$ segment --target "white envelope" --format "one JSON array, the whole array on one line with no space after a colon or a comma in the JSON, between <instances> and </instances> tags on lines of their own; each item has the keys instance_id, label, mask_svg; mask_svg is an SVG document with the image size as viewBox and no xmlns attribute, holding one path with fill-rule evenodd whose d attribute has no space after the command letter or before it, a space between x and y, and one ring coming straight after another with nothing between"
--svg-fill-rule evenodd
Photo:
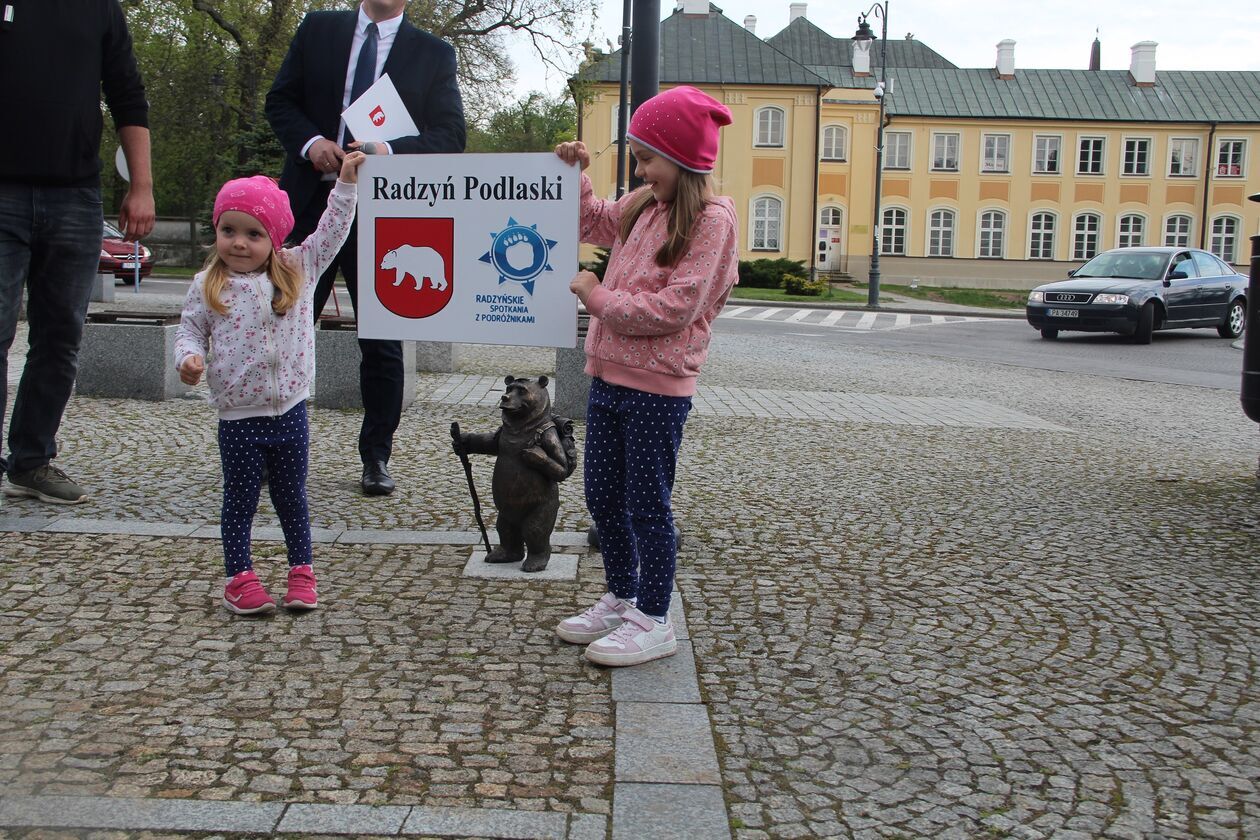
<instances>
[{"instance_id":1,"label":"white envelope","mask_svg":"<svg viewBox=\"0 0 1260 840\"><path fill-rule=\"evenodd\" d=\"M418 129L386 72L366 91L341 114L354 139L362 142L373 141L388 141L400 137L418 135Z\"/></svg>"}]
</instances>

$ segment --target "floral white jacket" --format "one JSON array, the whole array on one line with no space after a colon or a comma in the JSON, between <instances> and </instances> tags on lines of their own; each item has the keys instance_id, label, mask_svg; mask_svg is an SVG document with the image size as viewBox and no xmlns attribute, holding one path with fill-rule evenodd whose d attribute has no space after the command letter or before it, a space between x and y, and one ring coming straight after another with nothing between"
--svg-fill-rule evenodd
<instances>
[{"instance_id":1,"label":"floral white jacket","mask_svg":"<svg viewBox=\"0 0 1260 840\"><path fill-rule=\"evenodd\" d=\"M228 311L225 316L210 308L204 297L204 272L197 274L188 292L176 336L174 360L177 367L192 354L204 356L211 401L224 421L260 416L279 416L309 397L315 369L313 296L316 283L347 239L354 216L357 197L355 185L338 181L330 194L329 203L315 231L301 245L284 250L285 257L299 261L305 285L298 303L282 316L272 312L273 283L265 271L246 274L232 272L222 297Z\"/></svg>"}]
</instances>

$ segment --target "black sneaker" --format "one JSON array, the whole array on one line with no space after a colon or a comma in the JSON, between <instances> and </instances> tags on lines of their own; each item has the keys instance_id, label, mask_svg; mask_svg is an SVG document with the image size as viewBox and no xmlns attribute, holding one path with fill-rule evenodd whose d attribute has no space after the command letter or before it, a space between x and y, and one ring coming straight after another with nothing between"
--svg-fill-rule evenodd
<instances>
[{"instance_id":1,"label":"black sneaker","mask_svg":"<svg viewBox=\"0 0 1260 840\"><path fill-rule=\"evenodd\" d=\"M88 498L87 491L69 479L63 471L49 464L24 472L10 472L7 477L9 482L3 486L3 494L10 497L29 497L56 504L79 504Z\"/></svg>"}]
</instances>

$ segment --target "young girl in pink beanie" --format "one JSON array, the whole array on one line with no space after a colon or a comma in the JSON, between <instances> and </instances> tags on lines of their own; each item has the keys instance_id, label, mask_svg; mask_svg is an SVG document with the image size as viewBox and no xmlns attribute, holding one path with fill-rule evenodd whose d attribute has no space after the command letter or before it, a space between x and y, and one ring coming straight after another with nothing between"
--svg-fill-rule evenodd
<instances>
[{"instance_id":1,"label":"young girl in pink beanie","mask_svg":"<svg viewBox=\"0 0 1260 840\"><path fill-rule=\"evenodd\" d=\"M309 436L306 403L314 370L313 295L315 283L345 242L355 213L357 169L366 156L359 151L344 156L338 181L316 231L296 248L282 248L294 224L288 197L271 179L261 175L227 182L218 193L212 214L217 240L204 270L196 276L188 292L177 334L174 357L182 381L193 386L206 372L212 401L219 414L218 432L223 476L221 531L227 577L222 602L225 608L240 615L272 612L277 606L252 569L250 543L264 466L268 469L270 496L281 522L288 553L288 587L282 603L288 609L312 609L318 605L306 490Z\"/></svg>"},{"instance_id":2,"label":"young girl in pink beanie","mask_svg":"<svg viewBox=\"0 0 1260 840\"><path fill-rule=\"evenodd\" d=\"M700 369L706 357L713 323L737 280L738 228L732 199L714 195L711 176L717 157L719 128L732 122L728 108L695 88L683 86L644 101L632 118L626 135L644 186L615 202L598 199L586 174L581 175L580 235L583 241L612 249L604 279L583 270L569 284L592 316L586 341L587 371L593 378L588 406L584 470L586 505L598 529L608 591L594 606L559 623L556 634L569 643L586 644L586 659L607 666L633 665L674 654L678 644L667 614L674 581L676 544L671 505L676 460ZM558 145L556 152L564 161L587 167L591 158L582 142Z\"/></svg>"}]
</instances>

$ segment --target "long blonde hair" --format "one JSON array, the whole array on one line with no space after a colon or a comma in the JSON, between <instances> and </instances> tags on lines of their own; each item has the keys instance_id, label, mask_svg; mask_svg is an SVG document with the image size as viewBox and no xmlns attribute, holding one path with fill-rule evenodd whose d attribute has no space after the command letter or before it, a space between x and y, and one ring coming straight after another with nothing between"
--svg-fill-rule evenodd
<instances>
[{"instance_id":1,"label":"long blonde hair","mask_svg":"<svg viewBox=\"0 0 1260 840\"><path fill-rule=\"evenodd\" d=\"M689 247L693 228L713 194L711 175L697 173L680 168L675 194L669 209L666 240L655 255L655 263L661 267L672 267L680 261ZM644 186L635 192L622 214L619 233L622 243L626 242L638 219L645 209L656 202L649 186Z\"/></svg>"},{"instance_id":2,"label":"long blonde hair","mask_svg":"<svg viewBox=\"0 0 1260 840\"><path fill-rule=\"evenodd\" d=\"M300 297L303 285L303 277L299 266L290 258L274 248L264 267L273 285L272 311L278 315L283 315L296 305ZM212 309L222 315L228 314L228 310L221 297L226 288L230 271L214 247L205 265L204 295L207 303Z\"/></svg>"}]
</instances>

